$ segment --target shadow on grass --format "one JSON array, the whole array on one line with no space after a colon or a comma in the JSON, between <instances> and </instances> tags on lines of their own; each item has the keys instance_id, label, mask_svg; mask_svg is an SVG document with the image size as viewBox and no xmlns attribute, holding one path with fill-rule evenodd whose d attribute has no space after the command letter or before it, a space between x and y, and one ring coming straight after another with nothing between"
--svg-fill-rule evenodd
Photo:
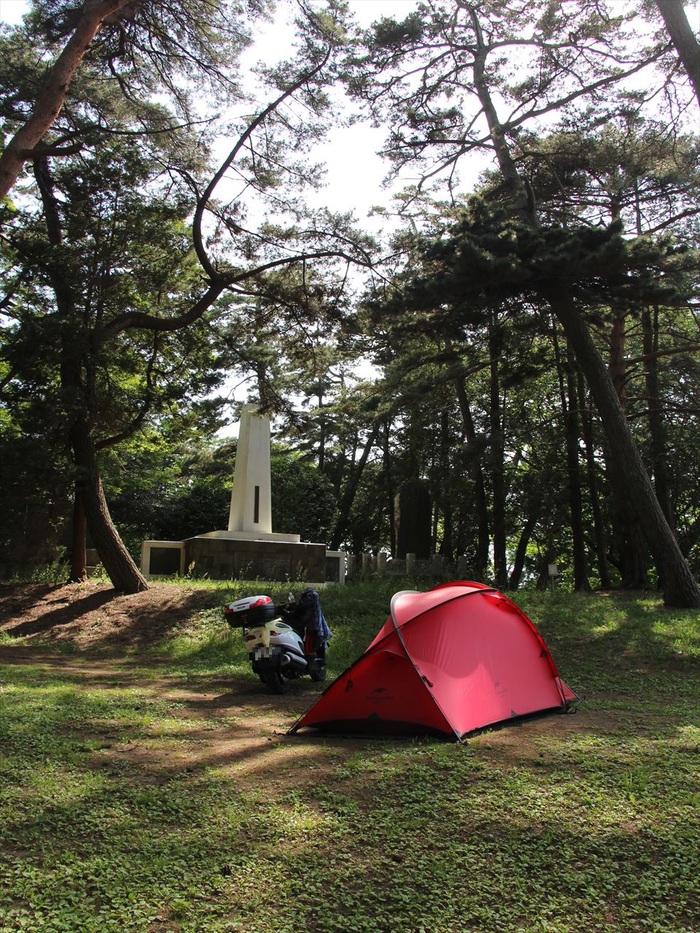
<instances>
[{"instance_id":1,"label":"shadow on grass","mask_svg":"<svg viewBox=\"0 0 700 933\"><path fill-rule=\"evenodd\" d=\"M114 591L100 591L86 596L67 605L60 606L42 614L38 617L27 620L17 624L7 626L5 631L13 637L22 637L43 634L55 628L71 624L88 612L92 612L111 602L116 597Z\"/></svg>"},{"instance_id":2,"label":"shadow on grass","mask_svg":"<svg viewBox=\"0 0 700 933\"><path fill-rule=\"evenodd\" d=\"M68 649L72 642L79 650L121 648L127 645L142 648L151 646L166 638L200 611L222 607L226 604L226 589L166 584L155 584L147 590L137 594L123 594L106 584L89 583L84 585L49 586L40 584L0 586L0 631L13 638L39 641L45 644L62 641Z\"/></svg>"}]
</instances>

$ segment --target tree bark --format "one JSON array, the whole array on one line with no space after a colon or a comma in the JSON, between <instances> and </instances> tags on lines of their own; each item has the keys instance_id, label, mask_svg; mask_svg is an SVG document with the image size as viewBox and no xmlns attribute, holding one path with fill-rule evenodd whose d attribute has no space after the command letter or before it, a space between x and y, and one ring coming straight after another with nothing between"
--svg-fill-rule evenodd
<instances>
[{"instance_id":1,"label":"tree bark","mask_svg":"<svg viewBox=\"0 0 700 933\"><path fill-rule=\"evenodd\" d=\"M607 475L609 479L612 496L611 514L612 522L611 548L608 560L618 569L622 588L631 590L646 589L650 587L649 572L649 549L646 543L646 537L639 523L637 515L630 500L627 487L628 481L625 470L617 461L608 443L605 453Z\"/></svg>"},{"instance_id":2,"label":"tree bark","mask_svg":"<svg viewBox=\"0 0 700 933\"><path fill-rule=\"evenodd\" d=\"M73 512L71 567L68 583L81 583L87 580L87 550L86 545L87 525L83 501L78 487L76 484Z\"/></svg>"},{"instance_id":3,"label":"tree bark","mask_svg":"<svg viewBox=\"0 0 700 933\"><path fill-rule=\"evenodd\" d=\"M581 482L579 454L579 444L581 432L579 418L579 405L573 369L573 359L566 364L566 404L564 412L565 424L567 469L571 520L574 585L575 591L587 591L591 588L588 577L582 505Z\"/></svg>"},{"instance_id":4,"label":"tree bark","mask_svg":"<svg viewBox=\"0 0 700 933\"><path fill-rule=\"evenodd\" d=\"M599 495L598 471L595 455L591 413L584 406L581 421L583 442L585 447L587 480L593 518L595 547L598 572L601 587L605 589L610 588L611 584L606 552L606 535ZM581 403L585 396L585 383L579 368L577 375L578 387L578 397Z\"/></svg>"},{"instance_id":5,"label":"tree bark","mask_svg":"<svg viewBox=\"0 0 700 933\"><path fill-rule=\"evenodd\" d=\"M504 433L500 381L501 337L497 316L494 311L489 326L490 389L491 463L493 547L494 577L495 585L500 588L505 588L508 582L506 553L507 545L505 506L506 495Z\"/></svg>"},{"instance_id":6,"label":"tree bark","mask_svg":"<svg viewBox=\"0 0 700 933\"><path fill-rule=\"evenodd\" d=\"M382 465L385 491L389 530L390 552L392 554L396 553L396 531L395 498L396 492L393 479L392 458L389 441L390 441L390 427L388 419L384 422L383 431L383 458Z\"/></svg>"},{"instance_id":7,"label":"tree bark","mask_svg":"<svg viewBox=\"0 0 700 933\"><path fill-rule=\"evenodd\" d=\"M543 294L564 329L587 381L603 424L611 452L625 480L625 489L627 500L639 522L662 579L664 602L668 607L689 608L700 608L700 590L684 559L678 543L664 515L621 407L610 376L582 317L576 308L570 290L564 284L543 289Z\"/></svg>"},{"instance_id":8,"label":"tree bark","mask_svg":"<svg viewBox=\"0 0 700 933\"><path fill-rule=\"evenodd\" d=\"M476 514L478 533L474 570L477 578L483 580L487 572L490 541L490 531L486 490L480 457L473 457L470 468L475 487L474 494L474 506ZM456 378L454 382L465 435L468 443L476 442L476 433L472 415L464 384L464 378Z\"/></svg>"},{"instance_id":9,"label":"tree bark","mask_svg":"<svg viewBox=\"0 0 700 933\"><path fill-rule=\"evenodd\" d=\"M69 84L105 19L133 0L85 0L75 30L54 63L48 71L30 117L11 139L0 157L0 200L8 194L15 182L25 162L32 157L33 152L60 112L66 99Z\"/></svg>"},{"instance_id":10,"label":"tree bark","mask_svg":"<svg viewBox=\"0 0 700 933\"><path fill-rule=\"evenodd\" d=\"M691 82L697 99L700 105L700 44L696 38L686 16L683 0L655 0L656 5L663 19L672 42Z\"/></svg>"},{"instance_id":11,"label":"tree bark","mask_svg":"<svg viewBox=\"0 0 700 933\"><path fill-rule=\"evenodd\" d=\"M648 422L651 447L652 469L655 491L662 509L670 526L674 528L675 523L671 498L671 489L662 403L660 398L657 351L658 347L658 312L652 317L650 309L645 309L642 313L644 355L646 360L645 371L645 381L648 400Z\"/></svg>"},{"instance_id":12,"label":"tree bark","mask_svg":"<svg viewBox=\"0 0 700 933\"><path fill-rule=\"evenodd\" d=\"M618 562L623 587L629 589L645 588L649 586L649 568L648 551L645 545L645 537L640 527L634 509L630 507L626 490L627 482L625 473L610 452L608 444L607 462L612 491L614 526L614 532L620 543ZM623 415L627 414L627 362L625 354L626 332L626 315L618 314L615 318L610 332L608 369Z\"/></svg>"},{"instance_id":13,"label":"tree bark","mask_svg":"<svg viewBox=\"0 0 700 933\"><path fill-rule=\"evenodd\" d=\"M452 472L450 465L451 436L449 415L447 411L443 411L441 418L441 434L439 474L439 487L435 492L435 499L442 514L442 540L440 545L439 552L448 562L452 563L454 559L454 535L453 504L454 498L451 494L451 484L447 478L451 476ZM438 508L435 509L435 520L437 524ZM433 537L437 540L437 531Z\"/></svg>"},{"instance_id":14,"label":"tree bark","mask_svg":"<svg viewBox=\"0 0 700 933\"><path fill-rule=\"evenodd\" d=\"M341 545L348 526L352 507L362 474L370 453L378 437L380 426L379 421L374 426L366 443L359 461L353 468L340 500L338 517L331 537L330 550L337 550Z\"/></svg>"},{"instance_id":15,"label":"tree bark","mask_svg":"<svg viewBox=\"0 0 700 933\"><path fill-rule=\"evenodd\" d=\"M579 442L581 435L578 394L575 376L576 363L571 349L568 345L566 355L562 355L557 336L556 329L553 329L553 338L558 374L561 410L564 427L568 491L574 576L574 589L578 591L586 591L590 589L588 578L584 530L582 499L582 488L579 457Z\"/></svg>"},{"instance_id":16,"label":"tree bark","mask_svg":"<svg viewBox=\"0 0 700 933\"><path fill-rule=\"evenodd\" d=\"M93 541L108 575L115 589L130 594L148 589L148 584L136 566L121 539L112 521L102 487L95 449L86 417L78 416L73 424L71 436L77 473L77 486Z\"/></svg>"}]
</instances>

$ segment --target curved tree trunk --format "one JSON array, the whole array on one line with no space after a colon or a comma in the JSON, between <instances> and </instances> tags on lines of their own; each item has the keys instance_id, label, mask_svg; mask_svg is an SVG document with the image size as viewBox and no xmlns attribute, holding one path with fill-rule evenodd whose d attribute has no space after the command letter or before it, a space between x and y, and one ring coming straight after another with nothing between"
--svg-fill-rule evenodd
<instances>
[{"instance_id":1,"label":"curved tree trunk","mask_svg":"<svg viewBox=\"0 0 700 933\"><path fill-rule=\"evenodd\" d=\"M64 330L60 363L61 388L64 395L70 427L68 434L73 451L76 471L76 496L75 515L79 524L86 523L104 566L115 588L130 594L146 589L148 585L129 554L112 522L102 488L89 415L94 387L83 379L83 340L77 340L75 323L79 317L71 281L64 278L59 265L51 270L52 285L56 299L57 315ZM50 242L59 247L63 240L59 210L47 158L34 160L35 177L42 196ZM85 564L85 532L78 525L73 542L77 549L72 558L72 570L77 575Z\"/></svg>"},{"instance_id":2,"label":"curved tree trunk","mask_svg":"<svg viewBox=\"0 0 700 933\"><path fill-rule=\"evenodd\" d=\"M546 289L543 293L561 324L573 348L590 389L603 423L611 453L625 481L624 485L628 504L638 521L657 566L663 585L664 601L667 606L683 608L700 608L700 590L683 556L678 543L664 515L621 407L610 376L582 317L576 308L570 291L564 284Z\"/></svg>"},{"instance_id":3,"label":"curved tree trunk","mask_svg":"<svg viewBox=\"0 0 700 933\"><path fill-rule=\"evenodd\" d=\"M525 564L525 560L527 553L527 548L539 516L539 507L541 499L537 500L533 499L530 503L530 508L524 525L519 537L515 553L513 565L509 579L509 589L516 590L519 586Z\"/></svg>"},{"instance_id":4,"label":"curved tree trunk","mask_svg":"<svg viewBox=\"0 0 700 933\"><path fill-rule=\"evenodd\" d=\"M94 444L86 417L79 416L74 423L71 436L77 473L77 487L93 542L108 575L115 589L129 594L148 589L148 585L124 545L112 521L102 487Z\"/></svg>"},{"instance_id":5,"label":"curved tree trunk","mask_svg":"<svg viewBox=\"0 0 700 933\"><path fill-rule=\"evenodd\" d=\"M70 82L105 19L134 0L84 0L75 30L47 74L30 117L9 142L0 156L0 200L7 195L14 184L25 162L32 157L38 145L62 109Z\"/></svg>"},{"instance_id":6,"label":"curved tree trunk","mask_svg":"<svg viewBox=\"0 0 700 933\"><path fill-rule=\"evenodd\" d=\"M666 25L669 35L694 89L698 104L700 104L700 46L689 23L684 6L683 0L655 0L656 5Z\"/></svg>"}]
</instances>

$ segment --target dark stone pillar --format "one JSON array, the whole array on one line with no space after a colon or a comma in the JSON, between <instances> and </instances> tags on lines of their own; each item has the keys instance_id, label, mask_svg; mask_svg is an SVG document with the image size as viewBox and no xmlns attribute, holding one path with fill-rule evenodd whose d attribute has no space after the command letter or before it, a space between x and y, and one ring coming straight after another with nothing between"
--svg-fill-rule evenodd
<instances>
[{"instance_id":1,"label":"dark stone pillar","mask_svg":"<svg viewBox=\"0 0 700 933\"><path fill-rule=\"evenodd\" d=\"M407 553L414 553L418 559L427 560L431 555L431 519L432 507L428 485L425 481L414 480L403 483L397 495L395 512L397 531L396 535L397 547L396 558L405 559Z\"/></svg>"}]
</instances>

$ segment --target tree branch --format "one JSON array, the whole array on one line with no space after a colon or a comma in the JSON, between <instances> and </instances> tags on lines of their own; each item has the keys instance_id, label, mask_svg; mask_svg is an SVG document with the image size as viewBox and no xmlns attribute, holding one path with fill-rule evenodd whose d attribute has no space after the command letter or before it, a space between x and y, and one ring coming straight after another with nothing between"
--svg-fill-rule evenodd
<instances>
[{"instance_id":1,"label":"tree branch","mask_svg":"<svg viewBox=\"0 0 700 933\"><path fill-rule=\"evenodd\" d=\"M220 279L222 275L216 268L210 258L205 246L202 228L204 214L217 186L242 149L246 145L257 128L286 100L321 71L329 59L331 51L329 47L320 63L300 77L253 119L224 160L219 169L199 197L193 221L193 234L195 250L201 265L212 281Z\"/></svg>"},{"instance_id":2,"label":"tree branch","mask_svg":"<svg viewBox=\"0 0 700 933\"><path fill-rule=\"evenodd\" d=\"M133 5L133 0L85 0L81 10L75 30L58 57L48 71L31 115L10 141L0 157L0 199L4 198L13 186L25 162L53 123L63 107L71 80L106 18L128 5Z\"/></svg>"}]
</instances>

